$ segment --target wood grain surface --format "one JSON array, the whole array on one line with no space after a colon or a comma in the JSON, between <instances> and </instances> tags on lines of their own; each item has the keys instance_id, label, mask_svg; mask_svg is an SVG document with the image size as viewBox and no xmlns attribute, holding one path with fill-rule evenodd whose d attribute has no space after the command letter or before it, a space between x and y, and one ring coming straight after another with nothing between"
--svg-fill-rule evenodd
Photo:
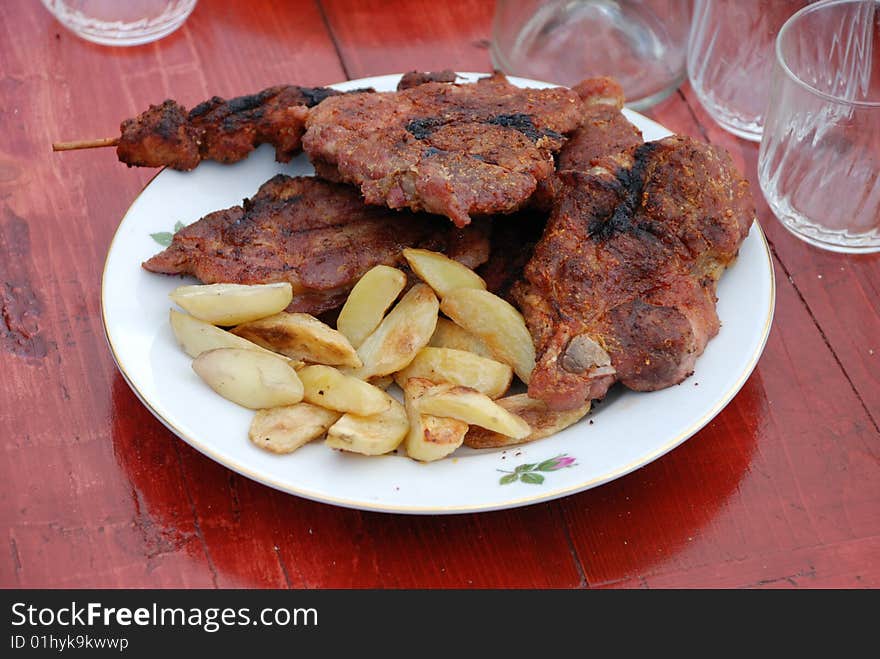
<instances>
[{"instance_id":1,"label":"wood grain surface","mask_svg":"<svg viewBox=\"0 0 880 659\"><path fill-rule=\"evenodd\" d=\"M623 478L560 501L500 512L442 517L412 517L350 511L285 495L234 474L177 440L142 406L116 370L102 334L99 283L106 251L120 217L154 171L124 168L110 150L53 154L49 146L56 140L115 135L120 120L170 96L189 106L214 94L232 96L282 82L325 84L356 77L421 68L490 69L488 45L493 2L472 0L457 2L202 0L183 28L157 43L118 50L86 43L65 30L38 3L19 0L0 4L0 425L4 455L0 468L0 587L536 587L540 588L879 587L880 572L880 256L845 256L815 250L788 234L767 209L755 181L756 146L716 128L686 86L647 113L670 129L727 147L753 183L761 224L772 246L777 279L777 313L765 354L742 391L705 429L665 457Z\"/></svg>"}]
</instances>

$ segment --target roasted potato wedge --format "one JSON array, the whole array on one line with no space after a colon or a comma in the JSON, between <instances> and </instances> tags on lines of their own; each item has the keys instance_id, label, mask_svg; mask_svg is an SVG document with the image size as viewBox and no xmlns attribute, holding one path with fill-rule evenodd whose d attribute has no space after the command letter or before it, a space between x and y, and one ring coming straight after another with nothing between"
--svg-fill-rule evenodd
<instances>
[{"instance_id":1,"label":"roasted potato wedge","mask_svg":"<svg viewBox=\"0 0 880 659\"><path fill-rule=\"evenodd\" d=\"M345 336L309 314L281 312L269 317L239 325L232 330L234 334L263 347L296 359L318 364L357 367L361 366L361 361L354 348Z\"/></svg>"},{"instance_id":2,"label":"roasted potato wedge","mask_svg":"<svg viewBox=\"0 0 880 659\"><path fill-rule=\"evenodd\" d=\"M298 374L304 389L303 399L308 403L341 412L349 412L362 416L368 416L385 412L390 406L390 397L382 390L358 378L344 374L331 366L312 365L299 369Z\"/></svg>"},{"instance_id":3,"label":"roasted potato wedge","mask_svg":"<svg viewBox=\"0 0 880 659\"><path fill-rule=\"evenodd\" d=\"M341 413L307 403L301 402L294 405L257 410L249 430L249 438L252 443L262 449L279 454L291 453L303 445L324 435L331 425L339 419Z\"/></svg>"},{"instance_id":4,"label":"roasted potato wedge","mask_svg":"<svg viewBox=\"0 0 880 659\"><path fill-rule=\"evenodd\" d=\"M434 333L431 338L428 346L440 348L448 348L470 352L486 358L493 358L493 354L483 340L445 318L439 317Z\"/></svg>"},{"instance_id":5,"label":"roasted potato wedge","mask_svg":"<svg viewBox=\"0 0 880 659\"><path fill-rule=\"evenodd\" d=\"M423 414L458 419L472 425L476 425L516 439L527 437L531 432L529 425L521 418L505 409L483 394L473 389L450 384L439 384L424 392L418 402L419 411Z\"/></svg>"},{"instance_id":6,"label":"roasted potato wedge","mask_svg":"<svg viewBox=\"0 0 880 659\"><path fill-rule=\"evenodd\" d=\"M292 300L293 292L290 282L250 285L223 283L200 285L185 285L177 288L168 295L174 302L194 317L212 324L228 326L251 321L278 313L288 306Z\"/></svg>"},{"instance_id":7,"label":"roasted potato wedge","mask_svg":"<svg viewBox=\"0 0 880 659\"><path fill-rule=\"evenodd\" d=\"M529 442L552 435L574 424L586 415L590 409L590 402L579 408L560 412L551 410L541 401L530 398L524 393L495 400L498 405L526 421L532 430L526 437L516 439L475 425L471 426L464 440L465 445L474 448L499 448Z\"/></svg>"},{"instance_id":8,"label":"roasted potato wedge","mask_svg":"<svg viewBox=\"0 0 880 659\"><path fill-rule=\"evenodd\" d=\"M424 414L419 414L419 426L420 432L419 439L412 442L407 446L407 453L409 457L424 462L435 461L451 455L457 448L461 446L470 426L465 422L457 419L440 417Z\"/></svg>"},{"instance_id":9,"label":"roasted potato wedge","mask_svg":"<svg viewBox=\"0 0 880 659\"><path fill-rule=\"evenodd\" d=\"M372 385L384 391L386 391L394 382L394 377L391 375L387 375L383 376L379 376L368 379L367 382Z\"/></svg>"},{"instance_id":10,"label":"roasted potato wedge","mask_svg":"<svg viewBox=\"0 0 880 659\"><path fill-rule=\"evenodd\" d=\"M379 455L387 453L397 448L406 436L409 426L404 406L389 396L390 406L385 412L370 416L359 416L347 413L329 428L325 443L328 447L368 455Z\"/></svg>"},{"instance_id":11,"label":"roasted potato wedge","mask_svg":"<svg viewBox=\"0 0 880 659\"><path fill-rule=\"evenodd\" d=\"M406 275L400 270L384 265L374 267L362 276L352 289L338 316L337 328L350 342L354 348L358 348L364 341L381 323L386 311L394 302L406 284Z\"/></svg>"},{"instance_id":12,"label":"roasted potato wedge","mask_svg":"<svg viewBox=\"0 0 880 659\"><path fill-rule=\"evenodd\" d=\"M174 334L179 344L187 355L194 358L206 351L221 348L233 348L248 349L283 358L283 357L247 340L237 336L227 331L173 309L170 312L170 323Z\"/></svg>"},{"instance_id":13,"label":"roasted potato wedge","mask_svg":"<svg viewBox=\"0 0 880 659\"><path fill-rule=\"evenodd\" d=\"M511 384L513 372L509 365L468 352L455 349L424 347L407 367L395 374L395 380L402 389L409 378L423 378L437 384L445 382L472 388L494 399L504 395Z\"/></svg>"},{"instance_id":14,"label":"roasted potato wedge","mask_svg":"<svg viewBox=\"0 0 880 659\"><path fill-rule=\"evenodd\" d=\"M457 324L482 339L490 349L496 359L512 366L516 374L523 382L528 383L535 364L535 349L532 339L518 310L501 298L487 291L463 288L459 288L451 292L442 299L441 310Z\"/></svg>"},{"instance_id":15,"label":"roasted potato wedge","mask_svg":"<svg viewBox=\"0 0 880 659\"><path fill-rule=\"evenodd\" d=\"M419 461L428 462L437 460L447 456L461 446L468 429L468 424L457 419L439 417L422 414L419 409L419 401L426 392L431 390L434 385L431 381L420 378L410 378L404 387L405 405L410 427L405 440L405 447L408 456Z\"/></svg>"},{"instance_id":16,"label":"roasted potato wedge","mask_svg":"<svg viewBox=\"0 0 880 659\"><path fill-rule=\"evenodd\" d=\"M358 349L358 355L364 364L360 368L352 369L351 374L362 379L366 379L391 374L407 366L428 342L433 334L437 322L439 303L432 289L424 284L417 284L411 288Z\"/></svg>"},{"instance_id":17,"label":"roasted potato wedge","mask_svg":"<svg viewBox=\"0 0 880 659\"><path fill-rule=\"evenodd\" d=\"M283 357L250 350L234 348L221 348L201 353L192 363L192 367L202 380L223 397L247 408L260 409L296 404L303 399L303 386L296 372Z\"/></svg>"},{"instance_id":18,"label":"roasted potato wedge","mask_svg":"<svg viewBox=\"0 0 880 659\"><path fill-rule=\"evenodd\" d=\"M485 281L471 269L441 253L422 249L406 248L402 252L413 271L424 281L442 298L453 290L460 288L486 289Z\"/></svg>"}]
</instances>

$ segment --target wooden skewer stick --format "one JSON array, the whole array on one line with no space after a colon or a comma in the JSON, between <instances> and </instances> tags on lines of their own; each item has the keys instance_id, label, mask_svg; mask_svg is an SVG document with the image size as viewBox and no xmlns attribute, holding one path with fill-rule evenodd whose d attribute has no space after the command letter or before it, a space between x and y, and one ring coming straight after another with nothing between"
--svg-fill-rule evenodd
<instances>
[{"instance_id":1,"label":"wooden skewer stick","mask_svg":"<svg viewBox=\"0 0 880 659\"><path fill-rule=\"evenodd\" d=\"M53 143L52 147L54 151L62 151L117 146L119 142L119 137L109 137L90 140L80 140L74 141Z\"/></svg>"}]
</instances>

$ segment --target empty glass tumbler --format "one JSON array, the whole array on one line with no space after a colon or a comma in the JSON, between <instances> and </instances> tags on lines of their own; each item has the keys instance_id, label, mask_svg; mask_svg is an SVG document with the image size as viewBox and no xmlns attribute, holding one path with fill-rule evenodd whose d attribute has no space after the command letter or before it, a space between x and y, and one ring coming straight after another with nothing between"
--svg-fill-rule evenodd
<instances>
[{"instance_id":1,"label":"empty glass tumbler","mask_svg":"<svg viewBox=\"0 0 880 659\"><path fill-rule=\"evenodd\" d=\"M62 25L86 40L105 45L129 46L152 42L169 34L181 26L194 8L197 0L42 0L44 5Z\"/></svg>"},{"instance_id":2,"label":"empty glass tumbler","mask_svg":"<svg viewBox=\"0 0 880 659\"><path fill-rule=\"evenodd\" d=\"M785 227L801 239L827 249L844 252L880 252L880 0L833 0L814 4L795 14L781 29L776 42L773 80L758 161L759 183L770 206Z\"/></svg>"},{"instance_id":3,"label":"empty glass tumbler","mask_svg":"<svg viewBox=\"0 0 880 659\"><path fill-rule=\"evenodd\" d=\"M804 0L695 0L691 29L687 52L687 69L690 85L706 110L718 124L735 135L754 141L760 141L773 64L773 45L779 29L792 14L809 3Z\"/></svg>"},{"instance_id":4,"label":"empty glass tumbler","mask_svg":"<svg viewBox=\"0 0 880 659\"><path fill-rule=\"evenodd\" d=\"M611 76L621 83L629 108L643 109L663 99L675 90L685 78L685 55L690 23L691 0L497 0L492 31L491 52L493 65L506 73L571 86L588 77Z\"/></svg>"}]
</instances>

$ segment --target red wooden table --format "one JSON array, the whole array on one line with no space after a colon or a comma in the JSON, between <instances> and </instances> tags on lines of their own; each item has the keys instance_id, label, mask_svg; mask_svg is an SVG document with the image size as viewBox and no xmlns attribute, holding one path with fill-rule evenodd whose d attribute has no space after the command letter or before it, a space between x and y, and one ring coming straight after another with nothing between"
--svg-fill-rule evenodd
<instances>
[{"instance_id":1,"label":"red wooden table","mask_svg":"<svg viewBox=\"0 0 880 659\"><path fill-rule=\"evenodd\" d=\"M38 2L0 2L0 353L0 427L4 456L0 467L1 587L878 587L880 578L880 256L844 256L815 250L789 235L767 210L755 181L757 147L726 134L712 123L686 86L648 113L668 128L726 146L753 182L762 226L772 246L777 280L777 310L770 341L756 370L734 401L700 433L660 460L609 484L559 501L501 512L443 517L415 517L359 512L301 500L244 479L196 452L166 430L138 401L115 368L102 333L99 286L104 257L116 224L153 171L124 168L110 152L51 153L53 140L113 134L121 119L169 96L189 106L214 94L233 96L285 81L313 85L416 68L487 71L492 2L376 1L201 0L184 28L155 44L126 49L103 48L78 39L58 25Z\"/></svg>"}]
</instances>

